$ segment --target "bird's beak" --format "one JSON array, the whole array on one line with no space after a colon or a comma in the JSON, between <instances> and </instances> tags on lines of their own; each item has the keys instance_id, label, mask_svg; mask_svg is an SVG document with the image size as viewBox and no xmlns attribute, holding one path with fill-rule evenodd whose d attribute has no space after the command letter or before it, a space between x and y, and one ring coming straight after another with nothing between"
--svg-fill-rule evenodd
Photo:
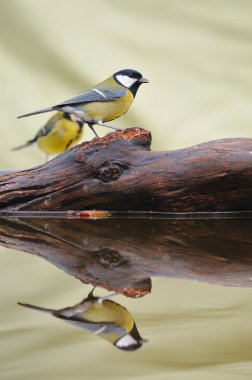
<instances>
[{"instance_id":1,"label":"bird's beak","mask_svg":"<svg viewBox=\"0 0 252 380\"><path fill-rule=\"evenodd\" d=\"M147 339L141 338L140 341L142 344L148 343L149 341Z\"/></svg>"},{"instance_id":2,"label":"bird's beak","mask_svg":"<svg viewBox=\"0 0 252 380\"><path fill-rule=\"evenodd\" d=\"M140 83L149 83L149 80L143 77L138 80Z\"/></svg>"}]
</instances>

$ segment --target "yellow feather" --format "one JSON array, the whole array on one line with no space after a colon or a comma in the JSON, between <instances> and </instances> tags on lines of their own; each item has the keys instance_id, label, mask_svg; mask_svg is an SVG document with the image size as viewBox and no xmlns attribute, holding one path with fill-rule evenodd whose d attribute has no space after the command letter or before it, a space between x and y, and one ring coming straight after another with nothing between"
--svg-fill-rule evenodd
<instances>
[{"instance_id":1,"label":"yellow feather","mask_svg":"<svg viewBox=\"0 0 252 380\"><path fill-rule=\"evenodd\" d=\"M126 95L120 98L113 101L107 102L92 102L88 103L83 106L83 110L88 117L95 120L101 120L104 122L108 122L117 118L121 116L128 111L134 99L134 98L131 92L127 89Z\"/></svg>"},{"instance_id":2,"label":"yellow feather","mask_svg":"<svg viewBox=\"0 0 252 380\"><path fill-rule=\"evenodd\" d=\"M47 135L39 137L37 140L37 144L40 150L41 150L47 154L58 154L75 145L81 138L83 134L83 128L80 132L80 128L77 122L73 121L67 119L62 117L62 118L58 120L53 128Z\"/></svg>"},{"instance_id":3,"label":"yellow feather","mask_svg":"<svg viewBox=\"0 0 252 380\"><path fill-rule=\"evenodd\" d=\"M101 304L97 303L89 307L84 313L84 318L90 321L95 322L105 322L114 323L123 328L124 328L126 332L130 332L134 324L134 321L131 315L124 307L119 304L105 298Z\"/></svg>"}]
</instances>

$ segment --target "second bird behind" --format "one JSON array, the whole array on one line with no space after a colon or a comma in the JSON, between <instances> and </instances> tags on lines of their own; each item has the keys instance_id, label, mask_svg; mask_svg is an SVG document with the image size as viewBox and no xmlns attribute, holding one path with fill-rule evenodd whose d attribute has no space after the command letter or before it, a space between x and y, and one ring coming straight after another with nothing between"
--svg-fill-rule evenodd
<instances>
[{"instance_id":1,"label":"second bird behind","mask_svg":"<svg viewBox=\"0 0 252 380\"><path fill-rule=\"evenodd\" d=\"M48 121L38 132L33 139L29 140L24 144L14 148L11 150L18 150L36 143L39 149L46 154L46 159L50 155L54 155L59 154L72 147L80 140L83 134L83 122L72 115L66 113L58 112L51 117Z\"/></svg>"}]
</instances>

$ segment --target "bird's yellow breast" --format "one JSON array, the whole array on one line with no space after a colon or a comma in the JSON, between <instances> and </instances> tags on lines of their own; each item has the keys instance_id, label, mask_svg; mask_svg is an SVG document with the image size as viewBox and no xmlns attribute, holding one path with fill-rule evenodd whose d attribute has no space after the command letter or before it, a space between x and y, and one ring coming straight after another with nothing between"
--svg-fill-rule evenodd
<instances>
[{"instance_id":1,"label":"bird's yellow breast","mask_svg":"<svg viewBox=\"0 0 252 380\"><path fill-rule=\"evenodd\" d=\"M98 303L94 304L86 310L85 309L84 318L93 322L103 322L114 323L123 328L128 332L133 328L134 321L130 313L122 306L110 300L104 300L101 305Z\"/></svg>"},{"instance_id":2,"label":"bird's yellow breast","mask_svg":"<svg viewBox=\"0 0 252 380\"><path fill-rule=\"evenodd\" d=\"M83 109L86 115L91 119L96 120L100 120L103 122L108 122L117 118L121 116L126 112L127 112L130 107L132 103L134 98L131 92L128 89L126 93L123 97L112 101L104 102L96 102L88 103L83 106Z\"/></svg>"},{"instance_id":3,"label":"bird's yellow breast","mask_svg":"<svg viewBox=\"0 0 252 380\"><path fill-rule=\"evenodd\" d=\"M64 118L57 122L51 131L47 135L39 137L37 141L37 144L40 149L47 154L58 154L75 145L81 138L83 134L83 128L80 132L80 129L78 123Z\"/></svg>"}]
</instances>

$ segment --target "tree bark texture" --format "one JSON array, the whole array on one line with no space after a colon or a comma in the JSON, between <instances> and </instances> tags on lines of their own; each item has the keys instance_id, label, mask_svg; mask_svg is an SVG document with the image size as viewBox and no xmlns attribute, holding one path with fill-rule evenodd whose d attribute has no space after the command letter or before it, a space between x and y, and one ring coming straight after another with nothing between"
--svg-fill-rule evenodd
<instances>
[{"instance_id":1,"label":"tree bark texture","mask_svg":"<svg viewBox=\"0 0 252 380\"><path fill-rule=\"evenodd\" d=\"M151 134L144 129L126 129L79 145L50 161L37 167L0 176L0 211L41 210L87 210L91 209L114 210L126 210L176 212L215 211L245 211L252 210L252 139L227 139L212 141L187 148L173 151L161 152L150 152Z\"/></svg>"}]
</instances>

